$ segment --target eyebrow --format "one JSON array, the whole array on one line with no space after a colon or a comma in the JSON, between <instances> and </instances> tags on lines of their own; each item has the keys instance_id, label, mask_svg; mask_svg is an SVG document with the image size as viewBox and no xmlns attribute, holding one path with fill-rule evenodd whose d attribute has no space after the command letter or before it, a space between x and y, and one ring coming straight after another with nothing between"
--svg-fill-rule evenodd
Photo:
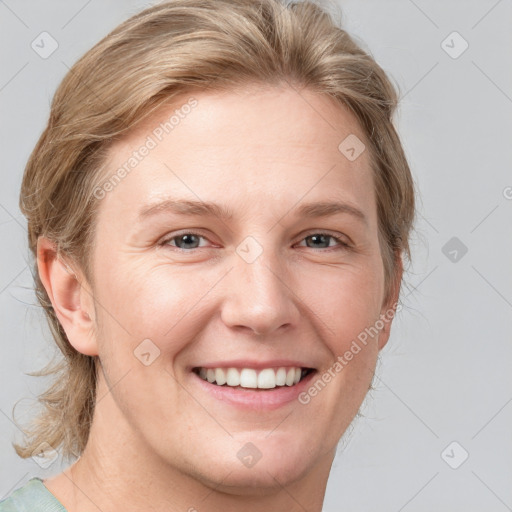
<instances>
[{"instance_id":1,"label":"eyebrow","mask_svg":"<svg viewBox=\"0 0 512 512\"><path fill-rule=\"evenodd\" d=\"M230 209L216 203L200 201L180 199L165 199L154 204L143 207L139 213L138 217L140 221L163 212L170 212L181 215L187 216L212 216L220 218L222 220L229 220L233 218L233 211ZM323 201L304 204L292 211L295 216L310 218L315 218L326 217L341 214L348 214L368 225L368 220L364 213L356 207L347 203L336 201Z\"/></svg>"}]
</instances>

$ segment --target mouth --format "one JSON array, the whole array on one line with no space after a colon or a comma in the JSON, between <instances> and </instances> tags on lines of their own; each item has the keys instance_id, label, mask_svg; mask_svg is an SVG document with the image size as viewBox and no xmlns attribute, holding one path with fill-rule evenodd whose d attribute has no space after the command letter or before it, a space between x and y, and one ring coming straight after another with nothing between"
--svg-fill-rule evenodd
<instances>
[{"instance_id":1,"label":"mouth","mask_svg":"<svg viewBox=\"0 0 512 512\"><path fill-rule=\"evenodd\" d=\"M252 368L241 368L231 367L227 368L219 367L212 368L200 367L194 367L191 371L204 381L219 387L230 388L242 390L259 391L270 391L278 388L293 387L300 383L310 375L316 372L314 368L290 366L286 367L281 366L258 369Z\"/></svg>"}]
</instances>

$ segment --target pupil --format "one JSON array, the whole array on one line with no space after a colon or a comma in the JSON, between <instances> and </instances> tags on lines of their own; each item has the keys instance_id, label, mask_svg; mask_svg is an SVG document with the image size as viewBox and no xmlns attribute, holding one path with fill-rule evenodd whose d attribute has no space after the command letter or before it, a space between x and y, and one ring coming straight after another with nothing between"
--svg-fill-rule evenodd
<instances>
[{"instance_id":1,"label":"pupil","mask_svg":"<svg viewBox=\"0 0 512 512\"><path fill-rule=\"evenodd\" d=\"M318 241L318 239L323 239L325 244L325 242L329 237L329 235L311 235L310 238L314 240Z\"/></svg>"},{"instance_id":2,"label":"pupil","mask_svg":"<svg viewBox=\"0 0 512 512\"><path fill-rule=\"evenodd\" d=\"M190 239L188 242L187 239L193 238L196 236L194 235L188 234L186 235L182 235L181 238L184 243L187 244L193 243L193 240L191 243Z\"/></svg>"}]
</instances>

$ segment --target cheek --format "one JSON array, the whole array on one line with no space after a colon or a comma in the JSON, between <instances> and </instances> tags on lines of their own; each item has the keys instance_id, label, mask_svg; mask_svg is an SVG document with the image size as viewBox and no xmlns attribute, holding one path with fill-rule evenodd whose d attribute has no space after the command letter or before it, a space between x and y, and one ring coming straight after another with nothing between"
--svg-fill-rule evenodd
<instances>
[{"instance_id":1,"label":"cheek","mask_svg":"<svg viewBox=\"0 0 512 512\"><path fill-rule=\"evenodd\" d=\"M345 350L345 346L368 327L374 324L379 317L383 290L383 272L382 265L377 260L373 260L364 265L348 265L332 268L319 266L309 271L300 272L301 279L299 296L304 298L304 303L312 313L311 318L316 318L318 327L322 329L325 341L329 340L329 344L332 351L338 353Z\"/></svg>"},{"instance_id":2,"label":"cheek","mask_svg":"<svg viewBox=\"0 0 512 512\"><path fill-rule=\"evenodd\" d=\"M149 265L143 258L134 264L113 262L104 266L97 294L104 342L108 344L109 340L116 339L116 346L109 347L111 351L120 352L120 344L124 344L130 353L145 339L151 339L161 351L170 354L179 352L193 337L199 329L201 324L198 320L208 303L205 294L214 287L219 278L218 273L212 270L194 271L188 268L165 264Z\"/></svg>"}]
</instances>

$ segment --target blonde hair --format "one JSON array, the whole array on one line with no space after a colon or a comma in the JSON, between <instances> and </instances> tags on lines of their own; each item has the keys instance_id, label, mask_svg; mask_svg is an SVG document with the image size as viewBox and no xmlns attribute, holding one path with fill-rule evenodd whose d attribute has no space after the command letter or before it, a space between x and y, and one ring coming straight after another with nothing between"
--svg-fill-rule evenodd
<instances>
[{"instance_id":1,"label":"blonde hair","mask_svg":"<svg viewBox=\"0 0 512 512\"><path fill-rule=\"evenodd\" d=\"M182 93L194 90L228 90L237 85L278 84L283 82L329 96L350 109L358 120L369 144L376 192L380 242L388 292L403 252L410 261L409 238L415 211L413 179L392 119L398 100L396 91L383 70L334 20L332 15L317 3L308 1L288 4L278 0L170 0L158 4L135 15L117 27L75 63L59 86L52 101L49 120L27 163L21 188L20 207L28 222L28 239L31 252L35 257L39 236L45 236L54 242L59 252L80 267L89 283L93 283L90 254L93 246L97 200L93 193L110 143L126 133L160 106ZM41 443L47 443L67 457L79 457L87 443L95 404L96 360L75 350L69 342L40 279L34 261L36 293L63 358L33 375L56 375L53 384L38 398L42 409L26 433L25 444L13 444L19 456L28 458Z\"/></svg>"}]
</instances>

